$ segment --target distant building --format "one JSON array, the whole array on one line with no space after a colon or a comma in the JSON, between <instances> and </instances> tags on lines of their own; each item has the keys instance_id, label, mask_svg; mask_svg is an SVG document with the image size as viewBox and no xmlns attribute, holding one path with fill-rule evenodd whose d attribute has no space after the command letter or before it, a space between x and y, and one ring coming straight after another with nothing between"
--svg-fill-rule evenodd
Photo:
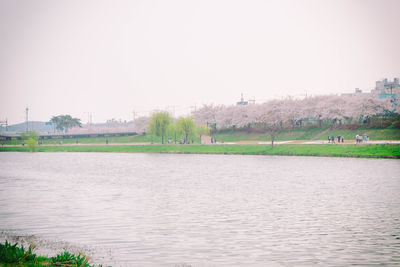
<instances>
[{"instance_id":1,"label":"distant building","mask_svg":"<svg viewBox=\"0 0 400 267\"><path fill-rule=\"evenodd\" d=\"M398 102L400 94L400 87L399 78L394 78L393 81L390 81L386 78L379 81L376 81L376 85L374 89L369 93L363 93L359 88L355 88L355 92L353 93L345 93L341 95L354 96L361 94L372 94L376 95L379 99L384 99L390 97L393 99L393 105L396 106Z\"/></svg>"},{"instance_id":2,"label":"distant building","mask_svg":"<svg viewBox=\"0 0 400 267\"><path fill-rule=\"evenodd\" d=\"M377 95L379 99L384 99L389 97L393 98L394 103L396 106L398 102L398 98L400 94L400 89L399 78L394 78L393 81L388 81L388 79L386 78L376 82L375 90L374 88L371 92Z\"/></svg>"},{"instance_id":3,"label":"distant building","mask_svg":"<svg viewBox=\"0 0 400 267\"><path fill-rule=\"evenodd\" d=\"M241 99L238 103L237 101L237 105L247 105L250 103L248 101L244 101L243 94L241 94Z\"/></svg>"},{"instance_id":4,"label":"distant building","mask_svg":"<svg viewBox=\"0 0 400 267\"><path fill-rule=\"evenodd\" d=\"M363 93L361 89L357 88L355 88L355 92L353 93L344 93L340 95L345 96L354 96L362 94L370 94L368 93Z\"/></svg>"}]
</instances>

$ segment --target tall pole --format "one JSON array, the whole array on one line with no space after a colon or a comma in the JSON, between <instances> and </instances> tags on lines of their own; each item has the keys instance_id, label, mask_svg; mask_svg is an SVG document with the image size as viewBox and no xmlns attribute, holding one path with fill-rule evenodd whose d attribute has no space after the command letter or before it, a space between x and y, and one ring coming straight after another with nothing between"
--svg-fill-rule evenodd
<instances>
[{"instance_id":1,"label":"tall pole","mask_svg":"<svg viewBox=\"0 0 400 267\"><path fill-rule=\"evenodd\" d=\"M26 132L28 132L28 115L29 109L27 106L26 111Z\"/></svg>"}]
</instances>

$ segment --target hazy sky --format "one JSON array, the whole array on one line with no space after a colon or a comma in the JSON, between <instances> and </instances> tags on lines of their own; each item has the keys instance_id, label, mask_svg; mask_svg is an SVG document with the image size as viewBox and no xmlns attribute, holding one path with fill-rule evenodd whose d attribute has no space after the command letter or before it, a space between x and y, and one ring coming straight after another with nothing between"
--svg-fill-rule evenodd
<instances>
[{"instance_id":1,"label":"hazy sky","mask_svg":"<svg viewBox=\"0 0 400 267\"><path fill-rule=\"evenodd\" d=\"M192 106L206 104L234 104L243 92L245 99L255 97L257 103L270 99L290 95L295 96L351 92L356 87L365 90L371 90L378 79L400 77L400 0L351 0L247 1L206 1L110 1L30 1L0 0L0 120L8 118L10 124L25 121L25 107L29 107L30 120L48 121L52 115L70 114L87 122L88 112L92 113L94 123L113 118L132 121L133 109L141 116L154 109L167 109L172 112L174 108L177 115L189 112Z\"/></svg>"}]
</instances>

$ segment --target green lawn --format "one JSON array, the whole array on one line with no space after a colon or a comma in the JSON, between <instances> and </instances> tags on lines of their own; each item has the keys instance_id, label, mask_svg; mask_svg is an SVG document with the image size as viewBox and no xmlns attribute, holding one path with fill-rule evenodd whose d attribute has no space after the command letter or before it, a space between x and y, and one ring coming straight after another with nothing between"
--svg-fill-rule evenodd
<instances>
[{"instance_id":1,"label":"green lawn","mask_svg":"<svg viewBox=\"0 0 400 267\"><path fill-rule=\"evenodd\" d=\"M387 128L385 129L369 129L347 130L342 130L336 129L330 130L319 137L315 140L327 140L327 137L332 135L336 137L339 135L344 136L345 140L354 140L357 134L362 135L367 134L371 140L400 140L400 129L393 129ZM51 144L55 141L58 143L62 140L63 144L75 144L77 140L79 144L105 144L107 138L109 143L152 143L152 135L135 135L133 136L107 137L80 138L68 139L58 139L44 140L44 144ZM262 133L248 133L241 131L232 131L218 132L211 135L219 142L254 141L270 141L269 135ZM292 130L286 130L278 132L275 138L276 141L303 140L311 140L329 127L327 127L307 129L303 128ZM161 137L153 137L153 143L161 143ZM8 141L3 144L21 144L21 141ZM199 144L199 138L197 135L194 139L194 144ZM183 138L182 136L178 136L177 139ZM166 137L164 141L165 142L168 137Z\"/></svg>"},{"instance_id":2,"label":"green lawn","mask_svg":"<svg viewBox=\"0 0 400 267\"><path fill-rule=\"evenodd\" d=\"M155 137L157 136L152 137L151 135L134 135L132 136L128 136L106 137L97 137L83 138L61 139L51 139L43 140L43 144L53 144L55 141L58 145L61 141L65 144L76 144L76 140L80 144L105 144L107 139L109 143L151 143L152 141L155 143L161 143L161 137ZM20 145L22 141L18 140L13 141L3 141L4 144L11 145ZM199 136L194 138L195 143L199 143ZM184 136L177 136L177 141ZM164 138L164 143L168 142L167 141L168 137Z\"/></svg>"},{"instance_id":3,"label":"green lawn","mask_svg":"<svg viewBox=\"0 0 400 267\"><path fill-rule=\"evenodd\" d=\"M58 144L60 140L65 144L75 144L77 140L79 144L85 144L105 144L107 138L110 144L111 143L136 143L151 142L151 136L149 135L135 135L131 136L127 136L109 137L98 137L84 138L62 139L56 139L44 140L44 144L53 144L54 140ZM153 141L161 142L161 139L157 138Z\"/></svg>"},{"instance_id":4,"label":"green lawn","mask_svg":"<svg viewBox=\"0 0 400 267\"><path fill-rule=\"evenodd\" d=\"M347 130L333 129L328 131L319 137L314 139L319 140L327 140L328 136L333 136L337 137L339 135L344 136L344 140L355 140L355 135L363 135L365 134L369 136L370 140L400 140L400 129L391 129L388 128L384 129L367 129ZM237 131L229 131L212 134L218 141L230 142L241 141L270 141L270 136L266 134L256 133L249 133ZM276 134L275 141L304 140L311 140L315 137L320 133L329 128L327 126L322 128L303 129L287 130L281 131Z\"/></svg>"},{"instance_id":5,"label":"green lawn","mask_svg":"<svg viewBox=\"0 0 400 267\"><path fill-rule=\"evenodd\" d=\"M339 135L344 136L345 140L355 140L355 137L358 133L358 135L362 135L366 134L369 138L371 140L399 140L400 138L400 129L368 129L346 130L334 129L329 131L325 134L317 139L318 140L327 140L328 136L332 136L332 135L336 137Z\"/></svg>"},{"instance_id":6,"label":"green lawn","mask_svg":"<svg viewBox=\"0 0 400 267\"><path fill-rule=\"evenodd\" d=\"M37 152L120 152L143 153L182 153L205 154L234 154L257 155L287 155L310 156L356 157L389 158L400 158L400 146L394 145L280 145L272 147L269 145L111 145L95 146L39 146ZM28 147L0 147L0 151L28 151Z\"/></svg>"},{"instance_id":7,"label":"green lawn","mask_svg":"<svg viewBox=\"0 0 400 267\"><path fill-rule=\"evenodd\" d=\"M241 131L235 131L232 130L224 132L219 132L212 135L218 141L230 142L241 141L270 141L270 136L264 133L248 133ZM290 130L284 130L280 131L276 134L275 141L301 140L310 140L319 133L323 131L329 127L322 127L324 128L319 128L305 129L305 128Z\"/></svg>"}]
</instances>

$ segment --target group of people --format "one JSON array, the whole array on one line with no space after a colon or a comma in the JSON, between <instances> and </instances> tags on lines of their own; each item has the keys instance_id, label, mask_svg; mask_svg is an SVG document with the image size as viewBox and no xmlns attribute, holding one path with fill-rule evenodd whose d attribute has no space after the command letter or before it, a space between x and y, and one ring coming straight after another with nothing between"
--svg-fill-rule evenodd
<instances>
[{"instance_id":1,"label":"group of people","mask_svg":"<svg viewBox=\"0 0 400 267\"><path fill-rule=\"evenodd\" d=\"M194 143L194 139L192 137L191 141L187 138L186 137L182 139L179 139L178 143L181 144L188 144L192 143L192 144ZM170 144L172 143L172 139L170 137L168 140L169 145Z\"/></svg>"},{"instance_id":2,"label":"group of people","mask_svg":"<svg viewBox=\"0 0 400 267\"><path fill-rule=\"evenodd\" d=\"M338 135L335 139L335 136L328 136L328 143L330 143L334 144L336 139L337 141L337 143L344 143L344 137L340 135ZM356 143L368 142L369 141L369 137L368 136L364 134L364 136L360 135L356 135Z\"/></svg>"},{"instance_id":3,"label":"group of people","mask_svg":"<svg viewBox=\"0 0 400 267\"><path fill-rule=\"evenodd\" d=\"M369 137L368 136L364 134L364 136L360 135L356 135L356 143L362 143L363 141L365 142L369 141Z\"/></svg>"},{"instance_id":4,"label":"group of people","mask_svg":"<svg viewBox=\"0 0 400 267\"><path fill-rule=\"evenodd\" d=\"M335 143L335 136L331 135L333 136L328 136L328 143ZM341 143L340 142L344 143L344 137L340 135L338 135L337 138L337 143Z\"/></svg>"}]
</instances>

